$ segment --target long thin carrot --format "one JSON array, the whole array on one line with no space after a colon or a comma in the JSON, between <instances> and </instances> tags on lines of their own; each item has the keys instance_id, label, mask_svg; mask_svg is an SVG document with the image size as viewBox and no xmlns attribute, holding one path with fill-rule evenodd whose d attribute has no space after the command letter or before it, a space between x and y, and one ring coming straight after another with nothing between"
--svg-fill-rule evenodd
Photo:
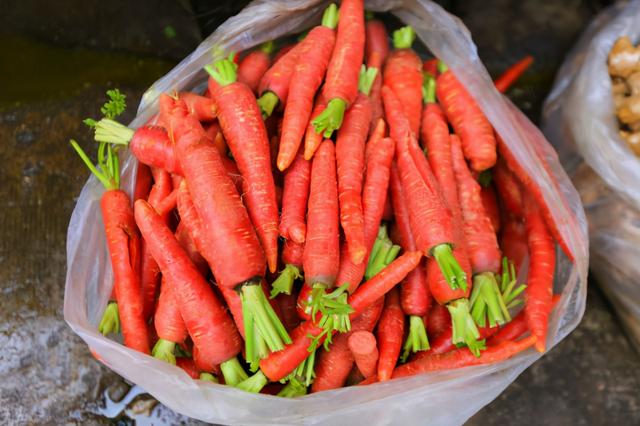
<instances>
[{"instance_id":1,"label":"long thin carrot","mask_svg":"<svg viewBox=\"0 0 640 426\"><path fill-rule=\"evenodd\" d=\"M349 258L355 264L363 263L367 250L364 235L364 216L361 196L362 192L365 164L365 145L371 119L371 106L368 96L373 80L377 73L376 69L367 69L363 66L360 73L359 92L352 105L346 113L343 124L338 133L336 144L336 152L340 214L340 220L345 236Z\"/></svg>"},{"instance_id":2,"label":"long thin carrot","mask_svg":"<svg viewBox=\"0 0 640 426\"><path fill-rule=\"evenodd\" d=\"M527 55L504 71L504 73L494 80L494 84L496 88L499 92L504 93L510 88L531 65L535 59L531 56Z\"/></svg>"},{"instance_id":3,"label":"long thin carrot","mask_svg":"<svg viewBox=\"0 0 640 426\"><path fill-rule=\"evenodd\" d=\"M495 166L492 170L492 179L495 183L500 195L500 200L504 210L508 215L517 218L523 218L524 214L523 207L523 198L519 184L516 178L509 169L504 160L500 158Z\"/></svg>"},{"instance_id":4,"label":"long thin carrot","mask_svg":"<svg viewBox=\"0 0 640 426\"><path fill-rule=\"evenodd\" d=\"M106 190L102 195L100 203L109 254L114 277L114 287L117 304L110 304L109 313L117 318L111 318L113 322L120 325L126 346L144 353L149 353L149 339L147 326L143 313L144 304L141 290L139 277L134 267L137 255L136 251L140 246L140 237L135 222L129 196L123 191L119 189L120 178L118 158L109 144L101 143L98 150L98 166L96 167L76 142L72 139L70 143L86 165L104 186ZM108 325L110 316L106 315L100 325L101 332L106 333L102 325Z\"/></svg>"},{"instance_id":5,"label":"long thin carrot","mask_svg":"<svg viewBox=\"0 0 640 426\"><path fill-rule=\"evenodd\" d=\"M152 183L152 179L151 170L146 164L138 164L138 168L136 173L136 177L133 198L134 202L140 199L147 199L151 188Z\"/></svg>"},{"instance_id":6,"label":"long thin carrot","mask_svg":"<svg viewBox=\"0 0 640 426\"><path fill-rule=\"evenodd\" d=\"M480 195L482 204L486 214L490 219L493 228L496 234L499 234L501 229L501 219L500 210L498 204L497 196L494 188L492 184L487 185L489 186L482 186Z\"/></svg>"},{"instance_id":7,"label":"long thin carrot","mask_svg":"<svg viewBox=\"0 0 640 426\"><path fill-rule=\"evenodd\" d=\"M437 85L436 90L438 99L442 105L449 121L461 139L465 156L471 163L471 167L476 171L482 171L494 166L497 159L496 142L491 124L480 109L475 101L453 74L444 64L440 63L441 73L437 78Z\"/></svg>"},{"instance_id":8,"label":"long thin carrot","mask_svg":"<svg viewBox=\"0 0 640 426\"><path fill-rule=\"evenodd\" d=\"M381 71L384 63L389 53L389 44L387 31L382 21L376 19L366 20L365 29L366 34L365 49L365 58L367 62L367 67L376 68ZM370 95L372 110L372 117L370 129L370 135L374 132L378 121L384 114L381 95L382 79L382 72L379 71L372 86Z\"/></svg>"},{"instance_id":9,"label":"long thin carrot","mask_svg":"<svg viewBox=\"0 0 640 426\"><path fill-rule=\"evenodd\" d=\"M322 93L327 103L327 108L313 121L316 133L323 133L325 138L331 137L332 133L341 127L345 111L356 99L358 92L358 78L364 55L365 36L364 15L364 0L343 0L339 11L340 17L338 24L335 46L327 70L327 74Z\"/></svg>"},{"instance_id":10,"label":"long thin carrot","mask_svg":"<svg viewBox=\"0 0 640 426\"><path fill-rule=\"evenodd\" d=\"M383 84L393 90L402 105L402 109L410 124L411 131L417 136L420 128L422 100L422 86L423 82L422 67L422 62L418 55L410 48L416 36L414 31L410 26L406 26L393 32L393 41L395 50L388 57L385 64L383 76Z\"/></svg>"},{"instance_id":11,"label":"long thin carrot","mask_svg":"<svg viewBox=\"0 0 640 426\"><path fill-rule=\"evenodd\" d=\"M295 159L290 167L285 172L284 179L283 198L279 229L280 235L286 239L290 239L299 244L304 243L306 234L306 217L307 203L309 195L309 190L311 167L311 163L305 159L301 148Z\"/></svg>"},{"instance_id":12,"label":"long thin carrot","mask_svg":"<svg viewBox=\"0 0 640 426\"><path fill-rule=\"evenodd\" d=\"M321 94L315 97L316 99L305 134L304 143L304 155L305 159L310 160L321 143L324 139L323 135L316 133L313 125L313 121L326 107L326 103Z\"/></svg>"},{"instance_id":13,"label":"long thin carrot","mask_svg":"<svg viewBox=\"0 0 640 426\"><path fill-rule=\"evenodd\" d=\"M275 59L273 65L265 72L260 81L258 88L258 93L260 97L257 102L262 113L265 118L271 116L273 112L278 105L284 105L287 100L289 91L290 79L294 72L299 59L300 52L302 49L302 43L298 43L280 57Z\"/></svg>"},{"instance_id":14,"label":"long thin carrot","mask_svg":"<svg viewBox=\"0 0 640 426\"><path fill-rule=\"evenodd\" d=\"M536 348L539 352L545 352L549 315L551 310L553 285L556 257L555 252L555 245L537 205L529 195L525 203L525 221L527 232L530 260L530 265L528 277L528 284L525 294L526 301L525 308L525 314L528 326L533 335L537 337Z\"/></svg>"},{"instance_id":15,"label":"long thin carrot","mask_svg":"<svg viewBox=\"0 0 640 426\"><path fill-rule=\"evenodd\" d=\"M494 346L506 341L518 339L526 333L529 329L527 323L527 319L524 310L513 318L511 322L500 328L498 332L492 336L487 341L487 345ZM560 295L553 295L552 300L552 307L558 303L560 299Z\"/></svg>"},{"instance_id":16,"label":"long thin carrot","mask_svg":"<svg viewBox=\"0 0 640 426\"><path fill-rule=\"evenodd\" d=\"M309 122L313 107L314 95L322 83L334 46L336 38L334 29L337 21L337 8L333 3L326 10L321 24L312 29L302 42L302 48L295 71L291 77L290 86L290 93L285 108L277 164L279 170L283 171L289 166L295 157Z\"/></svg>"},{"instance_id":17,"label":"long thin carrot","mask_svg":"<svg viewBox=\"0 0 640 426\"><path fill-rule=\"evenodd\" d=\"M393 378L397 378L410 376L427 372L456 369L470 366L494 363L506 360L527 349L535 344L536 340L536 336L530 336L516 342L512 341L508 341L501 343L497 346L489 347L478 357L476 357L464 348L458 349L450 352L425 357L419 360L413 361L398 367L394 371Z\"/></svg>"},{"instance_id":18,"label":"long thin carrot","mask_svg":"<svg viewBox=\"0 0 640 426\"><path fill-rule=\"evenodd\" d=\"M238 82L246 84L255 94L257 91L261 80L265 73L269 68L271 64L270 54L272 53L274 44L271 40L261 45L256 49L248 53L240 62L238 66Z\"/></svg>"},{"instance_id":19,"label":"long thin carrot","mask_svg":"<svg viewBox=\"0 0 640 426\"><path fill-rule=\"evenodd\" d=\"M377 330L377 335L379 350L379 357L377 369L377 376L380 381L385 381L390 379L399 357L402 346L404 331L404 314L400 304L399 295L397 289L392 289L385 297L385 306Z\"/></svg>"},{"instance_id":20,"label":"long thin carrot","mask_svg":"<svg viewBox=\"0 0 640 426\"><path fill-rule=\"evenodd\" d=\"M511 260L514 264L517 272L519 271L523 261L528 253L528 249L526 228L523 222L514 218L509 218L503 223L500 239L500 247L504 256Z\"/></svg>"}]
</instances>

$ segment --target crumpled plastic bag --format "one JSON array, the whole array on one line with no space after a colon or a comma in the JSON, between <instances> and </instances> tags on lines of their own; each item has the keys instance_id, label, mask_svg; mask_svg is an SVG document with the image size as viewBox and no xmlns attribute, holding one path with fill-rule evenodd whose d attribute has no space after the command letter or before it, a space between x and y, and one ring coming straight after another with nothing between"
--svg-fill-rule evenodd
<instances>
[{"instance_id":1,"label":"crumpled plastic bag","mask_svg":"<svg viewBox=\"0 0 640 426\"><path fill-rule=\"evenodd\" d=\"M142 387L167 406L186 415L214 423L237 424L414 424L461 424L497 396L525 369L542 355L530 350L502 363L424 375L367 386L346 388L290 399L247 393L234 388L192 380L179 368L129 349L99 334L96 326L110 295L112 278L99 208L99 199L103 190L93 176L83 188L70 221L67 244L68 264L64 312L66 321L87 344L98 359L120 375ZM517 159L541 188L557 223L575 258L575 264L560 252L555 275L555 292L563 295L550 320L548 347L555 345L578 325L585 309L588 245L584 213L578 196L543 136L518 109L496 91L488 74L480 62L468 31L460 21L430 1L378 1L366 1L366 8L376 11L389 11L415 28L418 36L436 56L444 60L478 101L482 109L513 151ZM318 0L272 1L253 1L238 15L227 20L189 56L145 93L132 127L143 125L157 110L157 98L163 92L203 88L206 77L203 66L213 60L212 51L242 51L263 42L302 30L316 24L328 2ZM123 181L131 191L136 163L128 158L123 165ZM554 189L554 180L562 191Z\"/></svg>"},{"instance_id":2,"label":"crumpled plastic bag","mask_svg":"<svg viewBox=\"0 0 640 426\"><path fill-rule=\"evenodd\" d=\"M607 62L609 51L618 37L628 35L634 43L640 42L640 0L615 4L601 13L592 21L566 59L558 73L552 90L545 103L543 114L543 131L557 150L583 201L589 224L591 255L591 269L599 284L613 304L631 339L640 351L640 184L640 160L618 135L618 125L614 108L611 79L608 73Z\"/></svg>"}]
</instances>

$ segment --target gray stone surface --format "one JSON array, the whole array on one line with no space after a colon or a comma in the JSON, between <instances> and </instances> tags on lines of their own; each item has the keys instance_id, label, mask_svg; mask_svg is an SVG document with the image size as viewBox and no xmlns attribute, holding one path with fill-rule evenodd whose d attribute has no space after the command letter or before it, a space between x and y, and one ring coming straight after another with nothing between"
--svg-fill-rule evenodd
<instances>
[{"instance_id":1,"label":"gray stone surface","mask_svg":"<svg viewBox=\"0 0 640 426\"><path fill-rule=\"evenodd\" d=\"M198 31L186 5L169 1L127 2L128 9L120 2L51 2L0 2L0 25L14 37L0 36L0 46L12 46L23 58L0 68L0 208L0 424L108 424L114 421L99 413L113 412L113 404L105 402L105 393L117 401L130 390L123 380L93 359L80 339L75 336L62 319L66 227L77 196L88 174L67 143L72 136L90 151L89 131L79 122L85 117L97 115L106 88L120 86L134 106L143 90L170 67L173 62L123 53L58 47L53 50L34 43L22 36L38 37L61 44L94 46L140 53L179 57L193 48ZM469 424L640 424L640 358L632 351L613 314L598 289L590 289L586 317L575 332L522 375L504 393L470 420ZM534 53L537 59L533 70L510 94L535 119L554 71L579 31L601 5L598 1L543 2L530 0L519 2L471 1L446 3L468 23L483 59L495 74L524 53ZM126 424L132 417L140 424L201 424L171 412L143 394L132 401L119 421ZM193 3L201 24L237 9L239 4L205 7ZM169 49L165 38L155 36L168 24L175 25L178 35L194 34L180 41L180 49ZM106 25L109 20L118 22L117 32ZM26 94L17 100L14 94Z\"/></svg>"}]
</instances>

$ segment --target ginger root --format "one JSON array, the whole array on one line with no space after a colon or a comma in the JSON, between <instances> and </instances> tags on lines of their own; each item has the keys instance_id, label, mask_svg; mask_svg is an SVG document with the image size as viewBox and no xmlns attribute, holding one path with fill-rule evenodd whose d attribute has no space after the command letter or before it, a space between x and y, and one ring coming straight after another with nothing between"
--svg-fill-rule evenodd
<instances>
[{"instance_id":1,"label":"ginger root","mask_svg":"<svg viewBox=\"0 0 640 426\"><path fill-rule=\"evenodd\" d=\"M616 113L620 126L619 135L627 144L636 156L640 156L640 46L636 48L626 35L617 39L608 55L608 68L612 81L612 92Z\"/></svg>"},{"instance_id":2,"label":"ginger root","mask_svg":"<svg viewBox=\"0 0 640 426\"><path fill-rule=\"evenodd\" d=\"M640 71L640 48L634 47L630 39L626 36L618 38L614 44L609 54L608 61L608 67L610 75L620 77L627 77L635 72Z\"/></svg>"},{"instance_id":3,"label":"ginger root","mask_svg":"<svg viewBox=\"0 0 640 426\"><path fill-rule=\"evenodd\" d=\"M635 154L636 156L640 156L640 132L631 133L620 129L619 133L620 137L625 141Z\"/></svg>"}]
</instances>

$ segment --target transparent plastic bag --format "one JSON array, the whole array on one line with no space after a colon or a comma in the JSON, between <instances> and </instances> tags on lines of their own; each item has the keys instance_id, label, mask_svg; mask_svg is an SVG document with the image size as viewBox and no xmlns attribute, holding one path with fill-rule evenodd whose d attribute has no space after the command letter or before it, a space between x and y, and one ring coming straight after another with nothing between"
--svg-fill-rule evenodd
<instances>
[{"instance_id":1,"label":"transparent plastic bag","mask_svg":"<svg viewBox=\"0 0 640 426\"><path fill-rule=\"evenodd\" d=\"M502 363L418 376L364 387L353 387L314 394L296 399L250 394L234 388L191 380L180 368L135 352L97 333L97 324L111 292L111 273L99 209L99 201L102 191L97 180L91 177L82 191L70 222L67 242L68 266L65 295L64 316L70 325L86 342L96 357L114 371L145 389L165 405L188 416L215 423L236 424L426 424L460 424L496 397L526 368L542 355L530 350ZM415 28L418 36L432 52L446 62L470 91L523 166L541 188L559 228L575 257L575 264L560 252L555 277L555 292L563 295L550 320L548 347L552 347L577 326L585 309L588 246L584 213L578 196L541 133L505 98L497 93L488 74L480 62L468 31L459 20L429 1L366 1L366 8L376 11L389 11ZM153 85L144 95L133 128L141 125L157 111L157 98L162 91L202 89L207 77L201 68L213 59L212 50L241 51L263 42L305 29L317 23L328 2L316 0L285 1L254 1L238 15L229 19L176 68ZM123 181L131 188L136 163L130 158L125 161Z\"/></svg>"},{"instance_id":2,"label":"transparent plastic bag","mask_svg":"<svg viewBox=\"0 0 640 426\"><path fill-rule=\"evenodd\" d=\"M583 201L588 220L591 252L591 268L600 286L608 296L635 344L640 350L640 228L640 160L618 135L618 125L614 109L611 80L608 73L607 62L609 51L618 37L628 35L634 43L640 42L640 1L618 3L605 10L593 20L567 58L558 73L552 90L545 103L543 114L543 130L560 155L561 162L568 171Z\"/></svg>"}]
</instances>

